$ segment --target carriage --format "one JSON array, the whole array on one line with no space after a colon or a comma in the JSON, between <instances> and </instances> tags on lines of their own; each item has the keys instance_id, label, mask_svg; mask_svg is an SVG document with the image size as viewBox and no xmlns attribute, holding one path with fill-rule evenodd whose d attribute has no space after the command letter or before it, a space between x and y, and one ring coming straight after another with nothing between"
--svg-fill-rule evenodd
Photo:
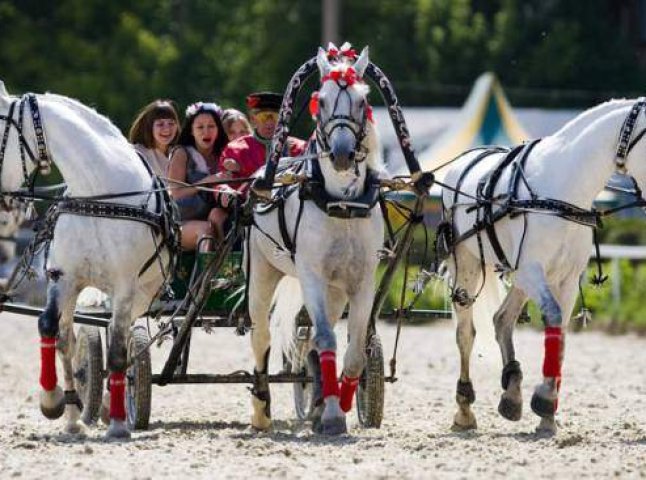
<instances>
[{"instance_id":1,"label":"carriage","mask_svg":"<svg viewBox=\"0 0 646 480\"><path fill-rule=\"evenodd\" d=\"M244 335L252 326L247 311L247 294L249 286L245 281L243 257L240 246L253 220L254 206L265 201L252 194L249 201L235 206L231 228L214 253L183 254L177 263L170 293L165 300L150 304L144 314L156 324L156 330L138 323L132 328L126 348L125 401L127 423L130 428L146 429L150 418L152 385L222 383L258 383L258 374L241 371L230 374L189 374L187 370L190 355L192 328L229 327ZM358 211L364 217L372 207L385 218L387 239L382 252L383 272L371 306L364 347L366 362L359 379L356 394L359 421L365 427L379 427L383 418L384 383L396 381L394 357L389 375L385 374L383 349L376 327L377 318L390 315L400 322L410 316L444 317L448 312L414 310L411 305L388 312L381 311L396 269L410 249L414 230L421 224L423 203L432 182L432 175L421 173L411 147L407 128L394 91L385 75L373 63L369 63L365 54L365 73L377 86L388 106L394 126L411 173L411 177L377 180L372 203L338 202L333 215L351 219ZM77 311L73 315L74 323L81 325L76 334L76 344L72 353L73 383L79 397L71 399L81 408L81 420L88 425L101 416L107 423L111 406L103 400L104 380L109 377L107 356L111 345L110 311ZM295 355L284 359L282 372L264 376L267 383L293 383L295 412L300 419L310 418L321 395L321 367L318 357L310 351L313 327L306 310L302 308L292 332ZM273 144L277 145L268 161L263 180L288 187L307 185L307 176L289 171L273 179L285 138L300 87L317 68L316 57L304 64L294 75L286 91ZM389 192L410 191L416 198L403 226L393 229L388 217ZM171 350L160 372L152 373L150 347L169 338L173 339ZM6 302L3 310L42 316L48 311ZM61 416L67 400L45 414L51 418ZM72 201L64 200L66 207L81 216L86 212ZM32 189L28 194L31 199L38 197L38 192ZM111 200L110 196L104 195L100 200ZM54 209L61 208L60 198Z\"/></svg>"}]
</instances>

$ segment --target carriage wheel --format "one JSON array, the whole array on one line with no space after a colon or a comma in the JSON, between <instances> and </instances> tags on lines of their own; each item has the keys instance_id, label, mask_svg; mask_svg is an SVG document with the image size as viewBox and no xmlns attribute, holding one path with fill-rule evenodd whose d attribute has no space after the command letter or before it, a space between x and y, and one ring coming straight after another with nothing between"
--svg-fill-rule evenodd
<instances>
[{"instance_id":1,"label":"carriage wheel","mask_svg":"<svg viewBox=\"0 0 646 480\"><path fill-rule=\"evenodd\" d=\"M316 351L313 356L310 353L309 327L297 327L296 332L296 351L291 368L291 372L297 375L308 376L315 379L317 378L316 371L318 367L317 362ZM297 416L300 420L308 420L314 408L315 400L315 387L313 383L307 382L293 383L293 395L295 408Z\"/></svg>"},{"instance_id":2,"label":"carriage wheel","mask_svg":"<svg viewBox=\"0 0 646 480\"><path fill-rule=\"evenodd\" d=\"M132 329L127 351L129 368L126 373L127 382L126 389L126 407L128 427L136 430L148 429L149 423L151 406L152 378L150 351L148 347L149 337L147 330L141 325Z\"/></svg>"},{"instance_id":3,"label":"carriage wheel","mask_svg":"<svg viewBox=\"0 0 646 480\"><path fill-rule=\"evenodd\" d=\"M98 418L101 405L103 386L103 351L100 332L98 327L81 326L78 332L72 363L75 388L83 405L81 420L87 425L94 423Z\"/></svg>"},{"instance_id":4,"label":"carriage wheel","mask_svg":"<svg viewBox=\"0 0 646 480\"><path fill-rule=\"evenodd\" d=\"M384 362L382 345L378 335L376 333L371 335L366 346L367 362L360 379L356 394L358 419L361 425L368 428L379 428L382 422L384 405Z\"/></svg>"}]
</instances>

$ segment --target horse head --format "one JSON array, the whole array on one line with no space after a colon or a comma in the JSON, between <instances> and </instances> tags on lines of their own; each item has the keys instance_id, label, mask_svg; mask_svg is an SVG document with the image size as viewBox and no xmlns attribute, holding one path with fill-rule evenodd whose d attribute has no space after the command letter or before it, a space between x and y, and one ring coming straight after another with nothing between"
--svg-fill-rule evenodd
<instances>
[{"instance_id":1,"label":"horse head","mask_svg":"<svg viewBox=\"0 0 646 480\"><path fill-rule=\"evenodd\" d=\"M321 78L321 85L319 91L314 93L310 105L310 112L316 120L316 134L319 148L329 154L333 166L336 171L347 171L364 159L359 155L361 144L367 133L366 121L371 119L371 111L367 99L369 89L362 79L369 62L368 47L365 47L358 57L348 44L344 44L339 52L332 44L327 51L319 47L317 62Z\"/></svg>"}]
</instances>

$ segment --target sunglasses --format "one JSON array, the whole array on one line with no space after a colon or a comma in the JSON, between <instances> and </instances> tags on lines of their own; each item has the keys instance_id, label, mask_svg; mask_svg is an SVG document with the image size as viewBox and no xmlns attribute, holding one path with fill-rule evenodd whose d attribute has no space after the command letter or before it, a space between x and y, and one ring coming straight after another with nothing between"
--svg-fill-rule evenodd
<instances>
[{"instance_id":1,"label":"sunglasses","mask_svg":"<svg viewBox=\"0 0 646 480\"><path fill-rule=\"evenodd\" d=\"M256 121L260 123L264 123L270 121L277 122L279 116L278 112L272 111L261 111L254 114Z\"/></svg>"}]
</instances>

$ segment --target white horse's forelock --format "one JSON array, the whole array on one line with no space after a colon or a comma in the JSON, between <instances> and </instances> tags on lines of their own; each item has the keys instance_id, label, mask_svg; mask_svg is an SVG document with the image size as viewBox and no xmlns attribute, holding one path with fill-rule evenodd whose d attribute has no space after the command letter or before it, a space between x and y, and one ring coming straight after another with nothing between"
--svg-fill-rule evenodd
<instances>
[{"instance_id":1,"label":"white horse's forelock","mask_svg":"<svg viewBox=\"0 0 646 480\"><path fill-rule=\"evenodd\" d=\"M4 82L1 80L0 81L0 96L9 96L9 94L7 90L6 89Z\"/></svg>"}]
</instances>

